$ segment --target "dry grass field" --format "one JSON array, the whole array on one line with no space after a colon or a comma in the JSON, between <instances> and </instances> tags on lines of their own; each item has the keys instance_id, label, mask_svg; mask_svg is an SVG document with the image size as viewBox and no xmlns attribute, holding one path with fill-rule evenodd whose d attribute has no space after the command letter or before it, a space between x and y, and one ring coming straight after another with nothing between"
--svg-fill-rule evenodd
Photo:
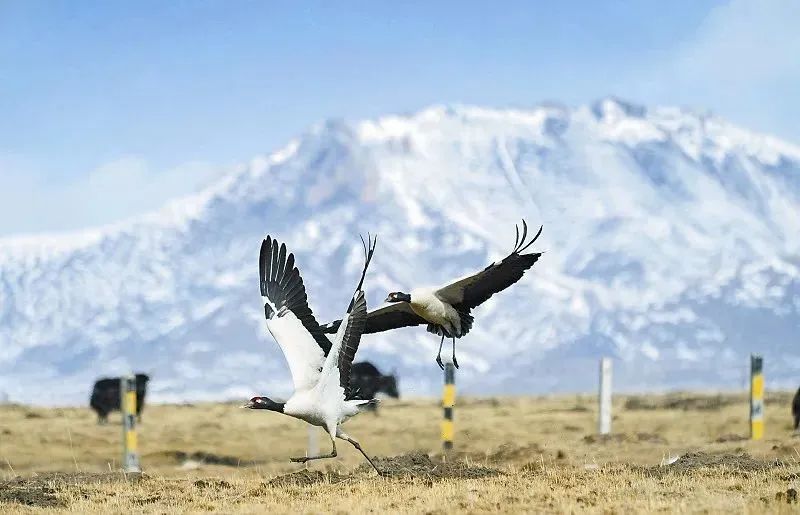
<instances>
[{"instance_id":1,"label":"dry grass field","mask_svg":"<svg viewBox=\"0 0 800 515\"><path fill-rule=\"evenodd\" d=\"M679 394L616 398L612 437L596 438L596 401L591 396L459 398L456 408L456 453L441 457L438 424L441 412L437 400L384 402L380 415L362 414L345 425L389 475L379 478L345 441L338 445L339 457L304 466L290 463L288 457L304 455L307 436L306 424L276 414L242 410L232 404L148 405L138 432L144 475L126 477L118 470L121 436L118 415L100 427L89 408L49 409L0 405L0 513L66 512L73 513L186 513L406 512L423 513L480 512L800 512L800 439L791 435L788 392L767 394L765 440L748 441L746 396ZM670 456L682 456L672 464L661 464ZM321 450L327 450L327 439L320 433Z\"/></svg>"}]
</instances>

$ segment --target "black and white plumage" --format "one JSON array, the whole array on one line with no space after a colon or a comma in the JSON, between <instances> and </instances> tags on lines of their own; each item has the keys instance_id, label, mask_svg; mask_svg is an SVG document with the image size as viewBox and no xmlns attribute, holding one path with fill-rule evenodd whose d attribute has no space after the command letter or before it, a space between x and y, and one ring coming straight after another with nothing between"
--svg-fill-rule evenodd
<instances>
[{"instance_id":1,"label":"black and white plumage","mask_svg":"<svg viewBox=\"0 0 800 515\"><path fill-rule=\"evenodd\" d=\"M462 278L438 288L417 288L408 293L398 292L391 292L385 301L389 304L368 313L365 333L376 333L403 327L427 324L427 331L442 336L436 360L440 367L444 368L441 358L441 349L445 337L453 339L453 363L458 367L455 355L455 339L460 338L469 332L473 324L471 310L486 301L493 295L507 288L522 278L523 274L537 262L542 253L523 254L537 239L542 231L542 226L531 240L526 242L528 234L527 224L523 219L521 236L517 225L514 250L502 260L491 264L481 271ZM322 330L327 333L332 333L338 330L342 321L338 320L322 326Z\"/></svg>"},{"instance_id":2,"label":"black and white plumage","mask_svg":"<svg viewBox=\"0 0 800 515\"><path fill-rule=\"evenodd\" d=\"M337 456L335 438L346 440L359 450L374 468L380 473L357 441L342 431L341 424L370 404L377 402L373 399L355 399L350 386L350 371L366 322L367 306L362 288L367 269L374 253L375 240L369 239L368 245L364 243L365 263L361 277L333 343L326 337L308 305L307 294L293 255L287 252L286 246L268 236L262 243L259 266L261 291L264 301L268 329L281 348L290 369L295 391L285 403L276 402L266 397L254 397L243 408L264 409L283 413L325 429L331 438L332 450L328 455L292 458L293 462L305 462L311 460Z\"/></svg>"}]
</instances>

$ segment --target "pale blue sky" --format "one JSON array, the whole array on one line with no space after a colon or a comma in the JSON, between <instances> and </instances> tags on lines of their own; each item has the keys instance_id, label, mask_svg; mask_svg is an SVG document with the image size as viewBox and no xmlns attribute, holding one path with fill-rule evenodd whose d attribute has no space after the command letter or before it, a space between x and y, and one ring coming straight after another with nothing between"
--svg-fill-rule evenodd
<instances>
[{"instance_id":1,"label":"pale blue sky","mask_svg":"<svg viewBox=\"0 0 800 515\"><path fill-rule=\"evenodd\" d=\"M647 104L676 104L711 111L745 126L800 143L800 9L794 0L755 1L413 2L73 1L0 0L0 235L69 229L111 222L156 207L169 198L199 187L233 164L276 149L312 123L332 116L352 119L417 110L434 103L465 103L498 106L531 106L546 100L578 105L609 94Z\"/></svg>"}]
</instances>

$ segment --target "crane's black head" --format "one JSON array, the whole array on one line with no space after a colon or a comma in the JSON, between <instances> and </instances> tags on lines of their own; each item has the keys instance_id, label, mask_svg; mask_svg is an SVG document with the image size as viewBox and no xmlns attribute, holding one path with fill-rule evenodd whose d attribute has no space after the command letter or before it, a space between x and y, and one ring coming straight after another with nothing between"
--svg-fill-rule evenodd
<instances>
[{"instance_id":1,"label":"crane's black head","mask_svg":"<svg viewBox=\"0 0 800 515\"><path fill-rule=\"evenodd\" d=\"M410 302L411 298L410 294L399 292L391 292L386 298L385 302L389 303L404 302Z\"/></svg>"},{"instance_id":2,"label":"crane's black head","mask_svg":"<svg viewBox=\"0 0 800 515\"><path fill-rule=\"evenodd\" d=\"M251 398L247 404L241 406L241 408L256 409L263 409L280 412L283 412L284 410L285 403L279 403L275 402L267 397L259 396Z\"/></svg>"}]
</instances>

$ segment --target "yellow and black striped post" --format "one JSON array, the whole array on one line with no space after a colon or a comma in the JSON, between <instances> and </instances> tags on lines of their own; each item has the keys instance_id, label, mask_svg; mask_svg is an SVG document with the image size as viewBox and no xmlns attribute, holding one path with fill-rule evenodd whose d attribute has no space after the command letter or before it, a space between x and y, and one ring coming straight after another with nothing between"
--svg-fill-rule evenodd
<instances>
[{"instance_id":1,"label":"yellow and black striped post","mask_svg":"<svg viewBox=\"0 0 800 515\"><path fill-rule=\"evenodd\" d=\"M446 451L453 449L454 430L453 413L453 409L455 401L455 368L453 362L445 362L445 379L443 393L443 402L444 418L441 425L441 436L443 444L443 449Z\"/></svg>"},{"instance_id":2,"label":"yellow and black striped post","mask_svg":"<svg viewBox=\"0 0 800 515\"><path fill-rule=\"evenodd\" d=\"M759 440L763 438L764 430L764 388L763 365L763 358L759 355L754 355L751 355L750 401L750 427L752 440Z\"/></svg>"},{"instance_id":3,"label":"yellow and black striped post","mask_svg":"<svg viewBox=\"0 0 800 515\"><path fill-rule=\"evenodd\" d=\"M137 403L136 392L136 378L133 374L120 378L120 388L121 400L120 404L123 421L122 425L123 431L123 471L131 473L136 473L141 472L137 445L136 420Z\"/></svg>"}]
</instances>

